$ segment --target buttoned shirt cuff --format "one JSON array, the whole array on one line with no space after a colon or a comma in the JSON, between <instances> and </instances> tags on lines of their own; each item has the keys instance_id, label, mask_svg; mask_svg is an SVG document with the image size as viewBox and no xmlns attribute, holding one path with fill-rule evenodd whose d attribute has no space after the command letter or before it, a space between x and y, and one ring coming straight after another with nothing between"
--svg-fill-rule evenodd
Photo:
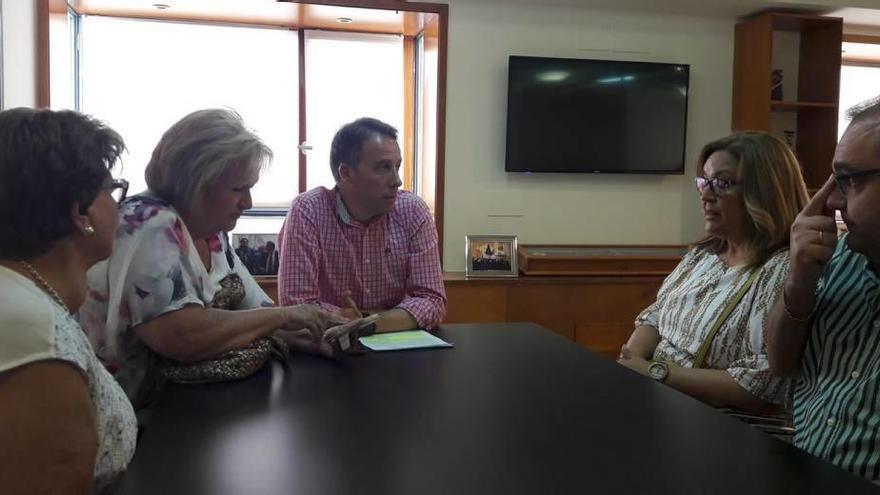
<instances>
[{"instance_id":1,"label":"buttoned shirt cuff","mask_svg":"<svg viewBox=\"0 0 880 495\"><path fill-rule=\"evenodd\" d=\"M439 304L425 298L407 297L401 303L396 306L396 308L402 309L408 312L416 322L419 328L426 329L436 328L440 323L444 311L436 306Z\"/></svg>"}]
</instances>

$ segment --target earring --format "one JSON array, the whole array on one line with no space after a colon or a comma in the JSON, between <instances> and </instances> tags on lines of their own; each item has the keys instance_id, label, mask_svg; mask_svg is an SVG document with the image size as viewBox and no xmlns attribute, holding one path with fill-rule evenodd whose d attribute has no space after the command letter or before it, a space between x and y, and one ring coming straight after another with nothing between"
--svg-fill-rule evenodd
<instances>
[{"instance_id":1,"label":"earring","mask_svg":"<svg viewBox=\"0 0 880 495\"><path fill-rule=\"evenodd\" d=\"M95 231L94 227L89 224L86 224L83 229L84 231L87 235L91 235L95 233Z\"/></svg>"}]
</instances>

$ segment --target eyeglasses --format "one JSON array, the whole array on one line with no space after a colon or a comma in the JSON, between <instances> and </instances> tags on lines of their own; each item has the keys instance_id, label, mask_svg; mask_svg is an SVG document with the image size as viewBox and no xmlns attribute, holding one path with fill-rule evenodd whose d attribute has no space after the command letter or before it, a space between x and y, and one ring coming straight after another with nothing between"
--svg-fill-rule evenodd
<instances>
[{"instance_id":1,"label":"eyeglasses","mask_svg":"<svg viewBox=\"0 0 880 495\"><path fill-rule=\"evenodd\" d=\"M834 178L837 186L841 193L845 195L856 187L860 181L880 175L880 169L872 169L870 170L860 171L847 174L841 174L835 173Z\"/></svg>"},{"instance_id":2,"label":"eyeglasses","mask_svg":"<svg viewBox=\"0 0 880 495\"><path fill-rule=\"evenodd\" d=\"M111 196L115 200L117 204L122 202L126 197L129 184L126 180L122 179L114 179L108 187Z\"/></svg>"},{"instance_id":3,"label":"eyeglasses","mask_svg":"<svg viewBox=\"0 0 880 495\"><path fill-rule=\"evenodd\" d=\"M735 186L739 185L740 181L733 181L718 177L707 179L704 177L696 177L694 180L697 191L701 193L708 187L713 194L718 196L722 196L730 194Z\"/></svg>"}]
</instances>

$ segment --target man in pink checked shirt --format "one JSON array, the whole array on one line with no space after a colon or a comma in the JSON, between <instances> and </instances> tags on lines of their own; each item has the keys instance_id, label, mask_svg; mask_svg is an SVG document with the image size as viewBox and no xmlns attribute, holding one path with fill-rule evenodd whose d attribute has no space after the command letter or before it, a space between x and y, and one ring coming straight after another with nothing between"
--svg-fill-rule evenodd
<instances>
[{"instance_id":1,"label":"man in pink checked shirt","mask_svg":"<svg viewBox=\"0 0 880 495\"><path fill-rule=\"evenodd\" d=\"M361 118L342 127L333 138L330 156L330 165L337 185L332 191L320 186L298 196L292 203L280 234L279 298L282 305L312 303L350 317L362 317L362 312L382 314L375 324L375 331L382 332L436 327L444 317L447 304L439 256L437 230L429 209L422 199L410 192L399 190L401 157L396 128L375 119Z\"/></svg>"}]
</instances>

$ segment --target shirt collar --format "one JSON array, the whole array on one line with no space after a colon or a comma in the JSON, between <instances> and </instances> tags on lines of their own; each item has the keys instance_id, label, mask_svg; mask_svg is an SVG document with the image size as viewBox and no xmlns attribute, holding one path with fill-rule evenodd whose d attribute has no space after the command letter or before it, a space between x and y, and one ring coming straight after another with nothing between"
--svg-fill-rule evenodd
<instances>
[{"instance_id":1,"label":"shirt collar","mask_svg":"<svg viewBox=\"0 0 880 495\"><path fill-rule=\"evenodd\" d=\"M334 187L333 191L336 199L336 214L342 222L348 225L358 227L363 227L365 228L375 223L379 219L378 217L368 224L363 223L353 218L347 208L337 187ZM388 216L388 212L381 216L383 217Z\"/></svg>"},{"instance_id":2,"label":"shirt collar","mask_svg":"<svg viewBox=\"0 0 880 495\"><path fill-rule=\"evenodd\" d=\"M336 211L337 215L346 225L356 226L360 223L354 220L350 214L343 200L338 188L334 188L334 191L336 199Z\"/></svg>"},{"instance_id":3,"label":"shirt collar","mask_svg":"<svg viewBox=\"0 0 880 495\"><path fill-rule=\"evenodd\" d=\"M869 258L861 253L850 249L847 241L848 233L840 237L839 242L839 248L843 250L845 254L854 258L857 260L858 266L861 270L859 271L863 282L869 284L874 287L880 286L880 277L874 268Z\"/></svg>"}]
</instances>

